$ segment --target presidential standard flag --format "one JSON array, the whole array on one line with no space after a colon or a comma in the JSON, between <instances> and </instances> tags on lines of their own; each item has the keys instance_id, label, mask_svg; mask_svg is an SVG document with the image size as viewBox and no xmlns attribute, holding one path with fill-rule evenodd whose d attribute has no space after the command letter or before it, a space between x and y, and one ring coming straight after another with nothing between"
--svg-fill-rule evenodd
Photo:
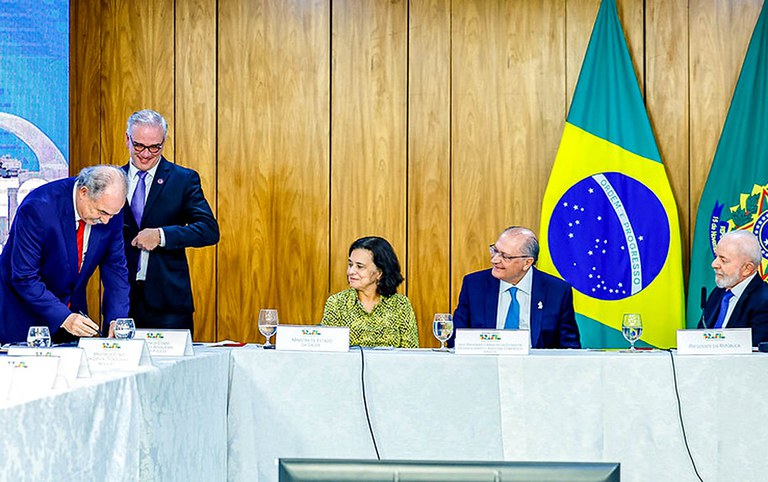
<instances>
[{"instance_id":1,"label":"presidential standard flag","mask_svg":"<svg viewBox=\"0 0 768 482\"><path fill-rule=\"evenodd\" d=\"M680 234L677 208L644 105L618 16L614 0L604 0L599 10L584 60L542 206L540 267L567 280L574 287L574 303L583 346L597 348L628 347L620 332L624 313L641 313L643 322L642 341L651 346L665 348L675 345L676 331L684 326L684 301Z\"/></svg>"},{"instance_id":2,"label":"presidential standard flag","mask_svg":"<svg viewBox=\"0 0 768 482\"><path fill-rule=\"evenodd\" d=\"M714 258L714 249L722 234L732 230L748 230L754 233L760 242L763 259L757 275L766 280L766 257L768 253L768 230L765 225L768 218L768 27L766 23L766 8L764 4L751 39L704 190L702 194L697 213L692 250L687 311L687 327L696 327L702 315L701 303L702 287L709 293L715 285L713 271L710 265Z\"/></svg>"}]
</instances>

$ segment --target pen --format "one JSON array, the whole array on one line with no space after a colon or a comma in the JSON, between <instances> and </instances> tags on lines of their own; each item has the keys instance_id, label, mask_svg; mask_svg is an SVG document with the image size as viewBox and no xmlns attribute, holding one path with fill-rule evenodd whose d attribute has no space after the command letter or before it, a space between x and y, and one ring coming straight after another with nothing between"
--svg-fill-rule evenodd
<instances>
[{"instance_id":1,"label":"pen","mask_svg":"<svg viewBox=\"0 0 768 482\"><path fill-rule=\"evenodd\" d=\"M79 310L79 314L84 317L91 321L93 321L90 317L83 312ZM97 329L97 334L100 339L102 336L101 330Z\"/></svg>"}]
</instances>

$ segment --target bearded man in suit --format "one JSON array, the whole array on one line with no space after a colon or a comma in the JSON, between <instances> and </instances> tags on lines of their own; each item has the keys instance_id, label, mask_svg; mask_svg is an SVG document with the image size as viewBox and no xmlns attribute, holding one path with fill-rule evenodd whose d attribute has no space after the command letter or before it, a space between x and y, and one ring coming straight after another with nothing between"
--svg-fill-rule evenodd
<instances>
[{"instance_id":1,"label":"bearded man in suit","mask_svg":"<svg viewBox=\"0 0 768 482\"><path fill-rule=\"evenodd\" d=\"M722 328L752 328L752 346L758 346L760 342L768 341L768 286L756 271L763 260L759 240L750 231L738 230L728 232L721 237L716 248L716 256L711 265L714 271L716 287L708 298L699 328L717 329Z\"/></svg>"}]
</instances>

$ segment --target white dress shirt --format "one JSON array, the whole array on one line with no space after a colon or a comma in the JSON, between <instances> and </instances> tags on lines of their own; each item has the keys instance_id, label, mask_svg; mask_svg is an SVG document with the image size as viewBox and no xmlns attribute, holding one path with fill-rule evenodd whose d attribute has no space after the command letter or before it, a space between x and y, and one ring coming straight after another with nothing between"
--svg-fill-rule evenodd
<instances>
[{"instance_id":1,"label":"white dress shirt","mask_svg":"<svg viewBox=\"0 0 768 482\"><path fill-rule=\"evenodd\" d=\"M496 329L504 329L507 314L511 301L511 296L508 289L513 286L518 288L516 295L520 308L519 319L519 329L524 330L530 330L530 312L532 289L532 285L533 269L529 269L518 283L514 285L502 280L500 282L497 310L497 318Z\"/></svg>"},{"instance_id":2,"label":"white dress shirt","mask_svg":"<svg viewBox=\"0 0 768 482\"><path fill-rule=\"evenodd\" d=\"M129 206L138 182L140 179L138 175L139 170L134 166L132 162L129 162L128 175L129 185L127 196ZM141 250L139 268L135 279L143 282L146 278L146 273L150 252L145 250ZM148 198L151 186L156 173L159 162L148 171L144 179L145 185L145 209L146 207L146 199ZM165 246L165 241L163 229L159 227L160 237L160 246Z\"/></svg>"}]
</instances>

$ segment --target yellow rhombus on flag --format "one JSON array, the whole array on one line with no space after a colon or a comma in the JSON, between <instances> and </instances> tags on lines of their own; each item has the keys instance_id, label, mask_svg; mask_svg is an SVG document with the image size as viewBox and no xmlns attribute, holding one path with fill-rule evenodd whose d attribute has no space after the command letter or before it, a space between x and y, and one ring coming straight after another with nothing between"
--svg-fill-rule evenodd
<instances>
[{"instance_id":1,"label":"yellow rhombus on flag","mask_svg":"<svg viewBox=\"0 0 768 482\"><path fill-rule=\"evenodd\" d=\"M644 324L640 343L666 349L675 345L676 331L684 327L684 294L680 232L677 208L642 99L617 13L614 0L604 0L601 4L576 87L560 145L543 201L540 235L541 245L540 268L567 280L574 287L574 302L583 347L616 348L628 346L620 333L624 313L640 313Z\"/></svg>"}]
</instances>

